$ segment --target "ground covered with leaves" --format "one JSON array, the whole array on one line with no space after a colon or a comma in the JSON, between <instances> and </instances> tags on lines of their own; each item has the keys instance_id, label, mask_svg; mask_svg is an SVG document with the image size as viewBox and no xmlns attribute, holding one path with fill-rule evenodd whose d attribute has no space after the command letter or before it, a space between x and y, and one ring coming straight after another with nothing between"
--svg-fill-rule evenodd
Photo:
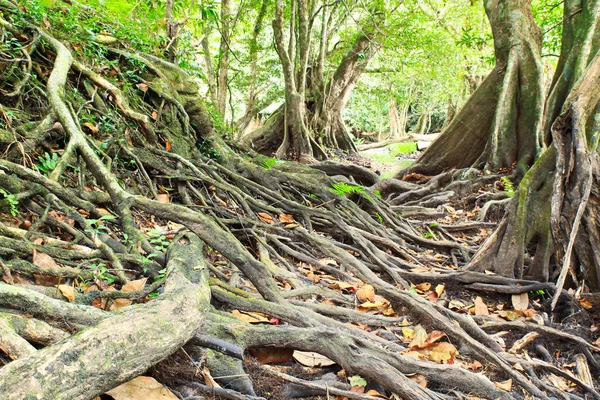
<instances>
[{"instance_id":1,"label":"ground covered with leaves","mask_svg":"<svg viewBox=\"0 0 600 400\"><path fill-rule=\"evenodd\" d=\"M351 163L324 162L308 166L262 156L224 140L199 95L196 80L179 67L136 49L92 9L75 5L40 14L32 7L1 1L0 108L0 190L3 210L0 226L0 364L0 393L7 399L289 398L429 399L452 398L598 398L600 323L595 297L583 291L565 291L553 313L547 305L556 288L552 283L509 278L467 270L471 257L491 233L515 189L505 173L451 171L435 177L412 174L402 180L381 178L370 169Z\"/></svg>"}]
</instances>

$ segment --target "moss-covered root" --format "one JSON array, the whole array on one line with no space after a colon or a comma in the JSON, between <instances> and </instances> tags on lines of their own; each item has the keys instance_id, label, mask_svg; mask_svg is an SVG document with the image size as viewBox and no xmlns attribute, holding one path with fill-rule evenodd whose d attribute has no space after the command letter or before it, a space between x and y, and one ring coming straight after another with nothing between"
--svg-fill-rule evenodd
<instances>
[{"instance_id":1,"label":"moss-covered root","mask_svg":"<svg viewBox=\"0 0 600 400\"><path fill-rule=\"evenodd\" d=\"M168 274L164 294L157 299L138 307L132 307L107 319L69 338L26 357L8 364L0 370L0 391L4 400L41 399L88 399L100 394L140 374L181 347L203 326L209 305L208 275L202 256L202 242L194 235L181 237L172 244L168 256Z\"/></svg>"}]
</instances>

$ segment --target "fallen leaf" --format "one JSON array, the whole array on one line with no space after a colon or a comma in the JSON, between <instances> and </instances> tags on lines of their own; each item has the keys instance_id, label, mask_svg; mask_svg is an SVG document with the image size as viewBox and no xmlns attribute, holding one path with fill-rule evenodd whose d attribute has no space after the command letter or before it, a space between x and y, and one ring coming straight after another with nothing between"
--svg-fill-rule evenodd
<instances>
[{"instance_id":1,"label":"fallen leaf","mask_svg":"<svg viewBox=\"0 0 600 400\"><path fill-rule=\"evenodd\" d=\"M351 386L365 387L367 386L367 382L362 376L358 375L353 375L355 376L352 376L348 379Z\"/></svg>"},{"instance_id":2,"label":"fallen leaf","mask_svg":"<svg viewBox=\"0 0 600 400\"><path fill-rule=\"evenodd\" d=\"M359 288L356 292L356 298L362 303L369 301L373 301L375 298L375 288L372 287L374 286L368 285L364 285Z\"/></svg>"},{"instance_id":3,"label":"fallen leaf","mask_svg":"<svg viewBox=\"0 0 600 400\"><path fill-rule=\"evenodd\" d=\"M137 84L137 87L143 92L147 92L148 90L148 85L145 83L141 83Z\"/></svg>"},{"instance_id":4,"label":"fallen leaf","mask_svg":"<svg viewBox=\"0 0 600 400\"><path fill-rule=\"evenodd\" d=\"M527 309L529 304L529 297L527 292L519 294L513 294L511 297L511 301L514 308L516 310L522 311Z\"/></svg>"},{"instance_id":5,"label":"fallen leaf","mask_svg":"<svg viewBox=\"0 0 600 400\"><path fill-rule=\"evenodd\" d=\"M589 309L593 308L593 304L587 299L583 298L585 299L580 299L579 302L582 308L583 307L585 309Z\"/></svg>"},{"instance_id":6,"label":"fallen leaf","mask_svg":"<svg viewBox=\"0 0 600 400\"><path fill-rule=\"evenodd\" d=\"M426 377L423 375L418 373L413 375L408 375L409 379L410 379L415 382L420 386L424 388L426 388L428 383Z\"/></svg>"},{"instance_id":7,"label":"fallen leaf","mask_svg":"<svg viewBox=\"0 0 600 400\"><path fill-rule=\"evenodd\" d=\"M478 296L474 302L475 306L475 315L480 316L485 315L489 315L489 311L487 305L484 303L482 298Z\"/></svg>"},{"instance_id":8,"label":"fallen leaf","mask_svg":"<svg viewBox=\"0 0 600 400\"><path fill-rule=\"evenodd\" d=\"M165 139L165 149L167 152L171 152L172 145L171 144L169 140L167 139Z\"/></svg>"},{"instance_id":9,"label":"fallen leaf","mask_svg":"<svg viewBox=\"0 0 600 400\"><path fill-rule=\"evenodd\" d=\"M441 284L438 284L435 289L435 293L437 294L438 298L441 297L441 296L445 289L445 285Z\"/></svg>"},{"instance_id":10,"label":"fallen leaf","mask_svg":"<svg viewBox=\"0 0 600 400\"><path fill-rule=\"evenodd\" d=\"M295 222L294 218L292 215L288 214L281 214L278 218L278 219L281 223L290 224L294 222Z\"/></svg>"},{"instance_id":11,"label":"fallen leaf","mask_svg":"<svg viewBox=\"0 0 600 400\"><path fill-rule=\"evenodd\" d=\"M423 292L428 291L431 287L431 283L423 283L416 285L415 288L416 289Z\"/></svg>"},{"instance_id":12,"label":"fallen leaf","mask_svg":"<svg viewBox=\"0 0 600 400\"><path fill-rule=\"evenodd\" d=\"M88 128L91 134L95 135L99 133L99 131L98 127L94 124L90 122L84 122L82 125Z\"/></svg>"},{"instance_id":13,"label":"fallen leaf","mask_svg":"<svg viewBox=\"0 0 600 400\"><path fill-rule=\"evenodd\" d=\"M61 293L69 302L73 302L75 299L75 294L74 289L72 286L68 285L58 285L57 287L58 289Z\"/></svg>"},{"instance_id":14,"label":"fallen leaf","mask_svg":"<svg viewBox=\"0 0 600 400\"><path fill-rule=\"evenodd\" d=\"M511 391L512 387L512 379L508 379L508 380L501 382L493 382L495 386L503 390L507 391Z\"/></svg>"},{"instance_id":15,"label":"fallen leaf","mask_svg":"<svg viewBox=\"0 0 600 400\"><path fill-rule=\"evenodd\" d=\"M402 333L404 337L408 340L412 340L413 336L414 338L414 333L415 333L413 329L405 327L402 328Z\"/></svg>"},{"instance_id":16,"label":"fallen leaf","mask_svg":"<svg viewBox=\"0 0 600 400\"><path fill-rule=\"evenodd\" d=\"M270 224L274 224L274 221L272 216L266 213L258 213L258 217L264 222Z\"/></svg>"},{"instance_id":17,"label":"fallen leaf","mask_svg":"<svg viewBox=\"0 0 600 400\"><path fill-rule=\"evenodd\" d=\"M156 120L158 116L158 113L155 111L154 110L151 114L152 119Z\"/></svg>"},{"instance_id":18,"label":"fallen leaf","mask_svg":"<svg viewBox=\"0 0 600 400\"><path fill-rule=\"evenodd\" d=\"M481 368L482 368L482 364L478 361L476 360L469 364L468 365L468 369L475 371Z\"/></svg>"},{"instance_id":19,"label":"fallen leaf","mask_svg":"<svg viewBox=\"0 0 600 400\"><path fill-rule=\"evenodd\" d=\"M335 362L324 356L318 353L310 352L294 351L293 358L299 363L305 366L310 367L317 367L322 366L320 367L330 366L335 364Z\"/></svg>"},{"instance_id":20,"label":"fallen leaf","mask_svg":"<svg viewBox=\"0 0 600 400\"><path fill-rule=\"evenodd\" d=\"M414 336L412 340L409 345L410 348L420 348L426 341L428 336L426 331L421 325L417 325L414 330Z\"/></svg>"},{"instance_id":21,"label":"fallen leaf","mask_svg":"<svg viewBox=\"0 0 600 400\"><path fill-rule=\"evenodd\" d=\"M121 291L126 292L132 292L143 289L148 278L144 278L132 281L131 281L122 286Z\"/></svg>"},{"instance_id":22,"label":"fallen leaf","mask_svg":"<svg viewBox=\"0 0 600 400\"><path fill-rule=\"evenodd\" d=\"M271 364L284 363L288 361L292 358L294 351L293 349L282 348L272 347L262 347L258 348L253 348L249 349L250 354L255 358L262 364Z\"/></svg>"},{"instance_id":23,"label":"fallen leaf","mask_svg":"<svg viewBox=\"0 0 600 400\"><path fill-rule=\"evenodd\" d=\"M33 264L43 269L47 269L52 270L50 269L60 268L60 266L48 255L44 253L37 251L34 248L33 252L32 259Z\"/></svg>"},{"instance_id":24,"label":"fallen leaf","mask_svg":"<svg viewBox=\"0 0 600 400\"><path fill-rule=\"evenodd\" d=\"M235 317L243 321L251 323L268 323L270 320L263 315L259 313L253 313L249 312L247 313L243 313L238 310L233 310L232 313Z\"/></svg>"},{"instance_id":25,"label":"fallen leaf","mask_svg":"<svg viewBox=\"0 0 600 400\"><path fill-rule=\"evenodd\" d=\"M140 376L109 391L106 393L116 400L177 400L178 398L169 390L153 378L152 377Z\"/></svg>"},{"instance_id":26,"label":"fallen leaf","mask_svg":"<svg viewBox=\"0 0 600 400\"><path fill-rule=\"evenodd\" d=\"M169 194L165 193L161 193L157 195L157 200L161 203L169 203Z\"/></svg>"},{"instance_id":27,"label":"fallen leaf","mask_svg":"<svg viewBox=\"0 0 600 400\"><path fill-rule=\"evenodd\" d=\"M104 45L112 44L118 41L117 38L108 35L98 34L95 37L95 41L100 44L106 44Z\"/></svg>"}]
</instances>

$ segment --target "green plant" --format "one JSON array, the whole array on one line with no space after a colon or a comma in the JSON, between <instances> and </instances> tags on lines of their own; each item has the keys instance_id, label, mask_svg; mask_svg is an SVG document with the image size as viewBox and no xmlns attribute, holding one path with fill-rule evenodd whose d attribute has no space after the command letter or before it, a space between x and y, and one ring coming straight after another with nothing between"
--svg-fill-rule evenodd
<instances>
[{"instance_id":1,"label":"green plant","mask_svg":"<svg viewBox=\"0 0 600 400\"><path fill-rule=\"evenodd\" d=\"M10 208L9 212L14 216L18 215L19 213L17 206L19 202L18 201L14 195L9 193L3 189L0 188L0 194L4 195L4 200L9 207Z\"/></svg>"},{"instance_id":2,"label":"green plant","mask_svg":"<svg viewBox=\"0 0 600 400\"><path fill-rule=\"evenodd\" d=\"M108 228L99 222L103 221L107 221L111 220L116 219L116 217L112 215L105 215L97 219L89 219L87 220L88 226L84 231L89 232L95 235L97 235L103 230L108 230Z\"/></svg>"},{"instance_id":3,"label":"green plant","mask_svg":"<svg viewBox=\"0 0 600 400\"><path fill-rule=\"evenodd\" d=\"M267 170L269 170L275 166L278 162L278 160L274 158L266 157L260 157L258 161L261 166Z\"/></svg>"},{"instance_id":4,"label":"green plant","mask_svg":"<svg viewBox=\"0 0 600 400\"><path fill-rule=\"evenodd\" d=\"M53 171L59 163L60 159L57 153L52 153L52 157L45 151L44 156L40 157L39 162L41 163L34 165L42 174L47 174Z\"/></svg>"},{"instance_id":5,"label":"green plant","mask_svg":"<svg viewBox=\"0 0 600 400\"><path fill-rule=\"evenodd\" d=\"M106 269L106 264L102 263L98 264L94 264L90 265L90 269L94 270L95 271L95 275L97 278L105 280L108 283L106 284L110 284L114 283L115 279L109 275L108 274L109 271L107 267Z\"/></svg>"},{"instance_id":6,"label":"green plant","mask_svg":"<svg viewBox=\"0 0 600 400\"><path fill-rule=\"evenodd\" d=\"M426 239L433 238L435 238L435 235L431 232L427 232L422 236Z\"/></svg>"},{"instance_id":7,"label":"green plant","mask_svg":"<svg viewBox=\"0 0 600 400\"><path fill-rule=\"evenodd\" d=\"M379 214L381 213L375 212L375 216L377 217L380 224L383 224L383 217Z\"/></svg>"},{"instance_id":8,"label":"green plant","mask_svg":"<svg viewBox=\"0 0 600 400\"><path fill-rule=\"evenodd\" d=\"M361 186L353 185L346 184L345 182L338 182L331 185L333 189L328 189L332 192L341 197L350 194L360 194L365 192L365 188Z\"/></svg>"},{"instance_id":9,"label":"green plant","mask_svg":"<svg viewBox=\"0 0 600 400\"><path fill-rule=\"evenodd\" d=\"M513 197L515 192L514 187L509 177L505 176L503 176L502 178L501 176L501 181L507 194L509 198L512 198Z\"/></svg>"},{"instance_id":10,"label":"green plant","mask_svg":"<svg viewBox=\"0 0 600 400\"><path fill-rule=\"evenodd\" d=\"M166 251L166 250L170 244L170 243L162 233L159 229L153 229L150 231L151 237L149 240L151 244L153 244L156 249L157 250L162 252Z\"/></svg>"}]
</instances>

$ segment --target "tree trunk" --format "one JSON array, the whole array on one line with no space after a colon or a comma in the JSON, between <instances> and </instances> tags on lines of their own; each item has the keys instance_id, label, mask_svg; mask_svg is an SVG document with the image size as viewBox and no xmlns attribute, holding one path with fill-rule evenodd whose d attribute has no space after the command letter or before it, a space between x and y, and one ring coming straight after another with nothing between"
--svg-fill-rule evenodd
<instances>
[{"instance_id":1,"label":"tree trunk","mask_svg":"<svg viewBox=\"0 0 600 400\"><path fill-rule=\"evenodd\" d=\"M505 276L529 277L541 280L554 279L559 272L558 284L562 288L568 273L575 282L585 279L587 285L593 290L600 290L600 259L597 252L600 241L597 218L600 207L600 193L597 188L600 181L598 158L598 129L600 125L600 56L598 52L598 21L600 17L600 0L578 2L581 14L576 25L564 30L573 34L563 38L563 46L552 89L547 101L546 122L550 127L553 142L522 180L501 224L476 255L468 268L474 270L490 270ZM565 7L565 25L572 25L573 2L566 2ZM554 111L561 97L567 102L562 106L562 112L550 123L550 116ZM567 71L575 87L569 89L566 95L558 95L563 93ZM532 261L527 269L524 256L529 249L535 249ZM550 270L550 261L553 254L560 269L555 271ZM575 67L590 59L591 53L595 56L584 69Z\"/></svg>"},{"instance_id":2,"label":"tree trunk","mask_svg":"<svg viewBox=\"0 0 600 400\"><path fill-rule=\"evenodd\" d=\"M490 169L510 168L516 163L524 170L534 162L544 144L540 137L543 108L543 68L540 57L541 35L531 13L529 0L490 0L485 2L485 9L493 30L496 61L495 68L473 94L436 142L431 145L419 160L408 170L424 174L434 174L455 167L485 166Z\"/></svg>"},{"instance_id":3,"label":"tree trunk","mask_svg":"<svg viewBox=\"0 0 600 400\"><path fill-rule=\"evenodd\" d=\"M221 38L218 62L217 91L217 108L222 118L225 118L228 89L229 48L230 44L231 18L231 0L222 0L221 5Z\"/></svg>"}]
</instances>

